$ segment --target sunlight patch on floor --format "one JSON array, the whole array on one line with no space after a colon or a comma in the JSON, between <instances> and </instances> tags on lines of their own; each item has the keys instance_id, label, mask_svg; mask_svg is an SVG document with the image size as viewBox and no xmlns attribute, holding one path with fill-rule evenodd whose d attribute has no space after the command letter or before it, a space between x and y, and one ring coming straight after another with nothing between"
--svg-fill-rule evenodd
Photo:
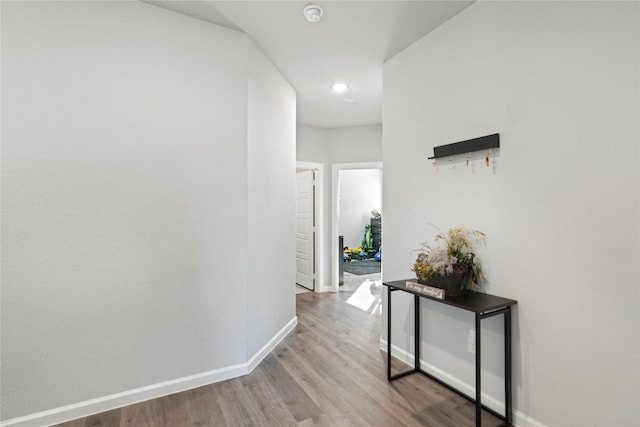
<instances>
[{"instance_id":1,"label":"sunlight patch on floor","mask_svg":"<svg viewBox=\"0 0 640 427\"><path fill-rule=\"evenodd\" d=\"M373 281L369 279L365 279L358 287L351 297L345 302L363 311L375 314L380 310L381 298L380 299L381 281Z\"/></svg>"}]
</instances>

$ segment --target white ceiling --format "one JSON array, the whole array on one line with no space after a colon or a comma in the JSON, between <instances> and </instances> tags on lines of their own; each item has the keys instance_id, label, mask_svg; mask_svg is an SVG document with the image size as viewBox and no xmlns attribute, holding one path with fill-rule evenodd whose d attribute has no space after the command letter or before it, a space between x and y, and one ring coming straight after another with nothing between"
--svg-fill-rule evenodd
<instances>
[{"instance_id":1,"label":"white ceiling","mask_svg":"<svg viewBox=\"0 0 640 427\"><path fill-rule=\"evenodd\" d=\"M244 32L262 49L297 92L297 122L322 127L335 127L380 124L382 104L382 74L384 62L470 5L474 1L357 1L310 1L269 1L177 1L147 0L146 2L213 23ZM302 13L304 6L313 2L325 10L322 19L315 23L308 23ZM333 93L329 87L338 80L349 84L349 89L341 95ZM344 98L350 98L356 101L348 104Z\"/></svg>"}]
</instances>

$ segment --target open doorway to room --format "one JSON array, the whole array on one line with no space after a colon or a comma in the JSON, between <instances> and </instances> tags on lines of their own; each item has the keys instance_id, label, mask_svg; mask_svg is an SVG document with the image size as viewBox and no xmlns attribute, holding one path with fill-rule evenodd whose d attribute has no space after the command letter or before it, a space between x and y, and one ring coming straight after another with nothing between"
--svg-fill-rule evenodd
<instances>
[{"instance_id":1,"label":"open doorway to room","mask_svg":"<svg viewBox=\"0 0 640 427\"><path fill-rule=\"evenodd\" d=\"M325 262L323 255L324 242L323 235L324 226L323 205L323 167L322 163L297 162L296 167L296 279L295 289L297 293L308 291L317 291L324 279L323 274Z\"/></svg>"},{"instance_id":2,"label":"open doorway to room","mask_svg":"<svg viewBox=\"0 0 640 427\"><path fill-rule=\"evenodd\" d=\"M335 261L334 278L338 285L334 290L353 294L347 302L366 311L374 310L380 300L381 284L382 220L381 216L382 196L382 164L377 162L373 163L339 164L333 165L334 189L333 238L335 245L332 257Z\"/></svg>"}]
</instances>

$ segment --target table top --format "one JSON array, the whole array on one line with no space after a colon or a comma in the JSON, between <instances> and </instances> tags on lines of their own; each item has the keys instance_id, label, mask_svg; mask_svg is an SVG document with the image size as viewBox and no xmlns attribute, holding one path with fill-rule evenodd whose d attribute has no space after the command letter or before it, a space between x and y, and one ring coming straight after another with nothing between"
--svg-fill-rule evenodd
<instances>
[{"instance_id":1,"label":"table top","mask_svg":"<svg viewBox=\"0 0 640 427\"><path fill-rule=\"evenodd\" d=\"M407 288L406 281L418 282L415 278L409 279L386 282L382 284L392 289L401 290L421 297L476 313L482 313L500 309L517 304L516 300L496 296L479 292L470 291L463 295L459 296L445 296L445 299L440 299L428 296Z\"/></svg>"}]
</instances>

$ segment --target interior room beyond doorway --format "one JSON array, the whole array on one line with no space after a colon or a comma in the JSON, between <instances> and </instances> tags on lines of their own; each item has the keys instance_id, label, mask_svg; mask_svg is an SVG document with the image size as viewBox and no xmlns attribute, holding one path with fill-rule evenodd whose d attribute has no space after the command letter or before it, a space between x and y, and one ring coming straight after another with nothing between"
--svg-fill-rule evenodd
<instances>
[{"instance_id":1,"label":"interior room beyond doorway","mask_svg":"<svg viewBox=\"0 0 640 427\"><path fill-rule=\"evenodd\" d=\"M338 230L340 243L338 249L341 256L339 270L340 292L353 293L346 302L365 311L369 311L379 306L381 285L381 169L377 168L365 169L346 169L338 171Z\"/></svg>"}]
</instances>

